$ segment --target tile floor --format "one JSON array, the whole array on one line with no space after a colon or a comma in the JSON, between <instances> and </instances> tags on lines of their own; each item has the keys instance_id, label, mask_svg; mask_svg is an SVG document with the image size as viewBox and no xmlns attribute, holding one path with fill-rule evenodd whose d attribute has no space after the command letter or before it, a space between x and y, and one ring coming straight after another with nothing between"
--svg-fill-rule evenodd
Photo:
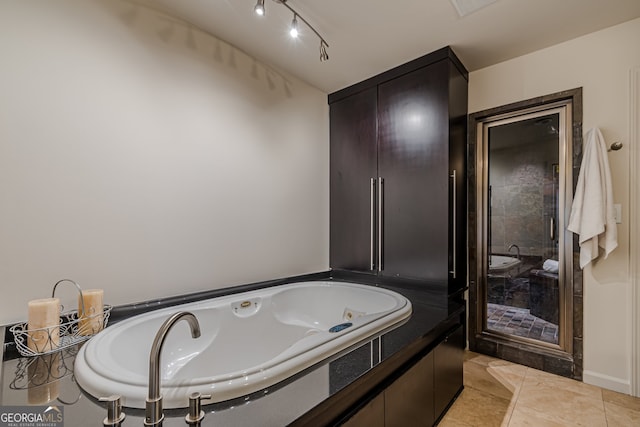
<instances>
[{"instance_id":1,"label":"tile floor","mask_svg":"<svg viewBox=\"0 0 640 427\"><path fill-rule=\"evenodd\" d=\"M528 309L514 307L489 303L487 305L487 325L489 329L513 335L530 338L556 344L558 343L558 325L546 321L530 314Z\"/></svg>"},{"instance_id":2,"label":"tile floor","mask_svg":"<svg viewBox=\"0 0 640 427\"><path fill-rule=\"evenodd\" d=\"M467 351L465 355L464 372L464 380L465 388L440 423L439 427L569 427L574 426L597 427L640 427L640 399L611 391L509 362Z\"/></svg>"}]
</instances>

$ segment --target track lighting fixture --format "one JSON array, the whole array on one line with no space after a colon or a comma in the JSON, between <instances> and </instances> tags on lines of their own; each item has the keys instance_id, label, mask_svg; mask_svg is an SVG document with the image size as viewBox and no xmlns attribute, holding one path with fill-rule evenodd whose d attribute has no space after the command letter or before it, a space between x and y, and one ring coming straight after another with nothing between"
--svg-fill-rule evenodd
<instances>
[{"instance_id":1,"label":"track lighting fixture","mask_svg":"<svg viewBox=\"0 0 640 427\"><path fill-rule=\"evenodd\" d=\"M254 9L254 12L258 15L262 16L265 15L264 0L258 0L256 5Z\"/></svg>"},{"instance_id":2,"label":"track lighting fixture","mask_svg":"<svg viewBox=\"0 0 640 427\"><path fill-rule=\"evenodd\" d=\"M290 28L290 36L293 38L297 38L299 34L298 31L298 27L297 16L295 13Z\"/></svg>"},{"instance_id":3,"label":"track lighting fixture","mask_svg":"<svg viewBox=\"0 0 640 427\"><path fill-rule=\"evenodd\" d=\"M321 38L320 47L320 61L323 62L328 61L329 57L327 53L326 48L327 46L325 42Z\"/></svg>"},{"instance_id":4,"label":"track lighting fixture","mask_svg":"<svg viewBox=\"0 0 640 427\"><path fill-rule=\"evenodd\" d=\"M297 38L300 32L298 22L298 18L305 23L307 27L313 31L320 40L320 62L328 61L329 57L326 50L329 46L328 44L315 28L311 25L295 10L287 3L287 0L273 0L274 2L282 5L288 9L289 11L293 13L293 18L289 32L290 36L293 38ZM257 0L256 6L254 7L254 11L257 15L264 16L266 12L264 4L264 0Z\"/></svg>"}]
</instances>

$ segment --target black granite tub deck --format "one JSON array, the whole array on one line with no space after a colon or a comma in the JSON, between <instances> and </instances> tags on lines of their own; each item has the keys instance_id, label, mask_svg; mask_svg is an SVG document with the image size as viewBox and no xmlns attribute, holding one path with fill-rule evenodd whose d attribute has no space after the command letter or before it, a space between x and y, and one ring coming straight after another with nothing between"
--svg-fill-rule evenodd
<instances>
[{"instance_id":1,"label":"black granite tub deck","mask_svg":"<svg viewBox=\"0 0 640 427\"><path fill-rule=\"evenodd\" d=\"M265 282L118 307L113 308L110 324L120 321L133 315L169 306L296 281L329 280L347 281L383 287L400 293L411 301L413 309L411 317L400 326L367 339L273 386L247 396L229 401L202 406L206 414L201 426L318 426L339 424L387 386L410 366L434 348L452 328L464 323L464 302L460 297L450 298L440 293L441 286L415 281L384 280L365 274L330 271L314 274ZM57 371L48 379L42 380L42 366L48 366L45 359L20 357L12 344L13 338L7 328L0 328L0 334L4 335L4 347L1 377L0 405L64 405L65 427L101 426L106 413L105 405L86 393L75 382L73 376L73 363L77 348L63 350L54 356ZM165 410L164 426L185 426L186 409ZM122 426L142 426L144 418L144 410L125 408L126 418ZM120 351L138 351L124 348Z\"/></svg>"}]
</instances>

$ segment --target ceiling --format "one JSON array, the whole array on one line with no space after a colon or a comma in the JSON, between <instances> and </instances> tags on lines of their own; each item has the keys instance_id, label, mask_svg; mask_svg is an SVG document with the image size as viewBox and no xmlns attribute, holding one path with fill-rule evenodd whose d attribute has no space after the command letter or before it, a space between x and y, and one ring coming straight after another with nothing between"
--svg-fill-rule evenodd
<instances>
[{"instance_id":1,"label":"ceiling","mask_svg":"<svg viewBox=\"0 0 640 427\"><path fill-rule=\"evenodd\" d=\"M152 0L154 4L224 40L263 62L279 68L328 93L338 90L450 44L470 72L614 25L640 17L640 0L499 0L461 18L449 0L287 0L328 42L329 61L319 62L319 39L300 21L301 36L294 40L287 34L293 15L283 6L271 0L265 0L266 16L260 17L252 12L257 0Z\"/></svg>"}]
</instances>

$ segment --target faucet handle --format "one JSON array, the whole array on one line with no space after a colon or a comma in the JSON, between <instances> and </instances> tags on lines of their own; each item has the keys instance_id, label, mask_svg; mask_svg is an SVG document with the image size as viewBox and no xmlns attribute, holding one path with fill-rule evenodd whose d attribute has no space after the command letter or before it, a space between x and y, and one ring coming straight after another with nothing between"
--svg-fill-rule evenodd
<instances>
[{"instance_id":1,"label":"faucet handle","mask_svg":"<svg viewBox=\"0 0 640 427\"><path fill-rule=\"evenodd\" d=\"M102 397L98 400L102 402L107 402L107 417L103 421L103 425L107 427L118 427L122 422L125 418L125 414L122 410L121 399L121 395L112 395L108 397Z\"/></svg>"},{"instance_id":2,"label":"faucet handle","mask_svg":"<svg viewBox=\"0 0 640 427\"><path fill-rule=\"evenodd\" d=\"M211 399L213 395L204 395L198 392L193 392L189 397L189 413L185 417L185 421L190 425L194 424L198 424L204 418L205 414L203 410L201 410L201 400L205 399Z\"/></svg>"}]
</instances>

